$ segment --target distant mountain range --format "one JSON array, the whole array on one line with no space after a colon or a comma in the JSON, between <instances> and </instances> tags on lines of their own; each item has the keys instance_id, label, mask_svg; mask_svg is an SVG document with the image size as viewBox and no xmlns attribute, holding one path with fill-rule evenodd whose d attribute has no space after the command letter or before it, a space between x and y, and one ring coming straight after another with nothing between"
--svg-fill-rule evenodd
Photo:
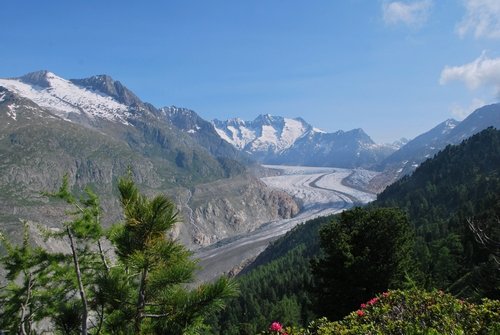
<instances>
[{"instance_id":1,"label":"distant mountain range","mask_svg":"<svg viewBox=\"0 0 500 335\"><path fill-rule=\"evenodd\" d=\"M47 71L40 71L17 78L0 79L0 191L0 227L6 225L15 231L20 218L51 225L63 220L59 217L65 210L55 210L39 192L56 189L64 174L68 174L71 187L78 191L88 184L100 195L109 223L119 218L119 206L114 195L117 178L126 174L129 169L139 186L148 193L167 193L172 196L189 224L179 226L175 233L187 245L205 245L229 236L253 230L263 223L296 214L298 207L288 194L267 188L262 182L246 173L246 162L250 160L219 137L210 123L201 119L192 111L174 108L157 108L143 101L119 82L105 75L94 76L86 79L67 80ZM253 211L256 206L262 210ZM218 192L212 195L213 188Z\"/></svg>"},{"instance_id":2,"label":"distant mountain range","mask_svg":"<svg viewBox=\"0 0 500 335\"><path fill-rule=\"evenodd\" d=\"M290 118L262 114L252 121L244 121L237 118L224 121L217 120L207 121L191 110L174 106L159 108L145 102L119 82L106 75L99 75L83 79L66 80L48 71L38 71L18 78L0 79L0 87L4 87L9 96L22 98L32 103L52 117L81 126L127 144L128 148L145 155L153 161L161 160L168 165L168 172L163 171L164 179L173 184L186 185L241 174L254 161L266 164L274 164L368 168L380 171L389 171L397 177L411 172L425 159L431 157L448 144L455 144L489 126L500 127L500 108L498 104L482 107L461 122L450 119L410 141L404 140L391 144L377 144L361 129L328 133L317 128L300 118ZM5 115L14 120L16 116L16 110L24 106L10 103L9 112Z\"/></svg>"},{"instance_id":3,"label":"distant mountain range","mask_svg":"<svg viewBox=\"0 0 500 335\"><path fill-rule=\"evenodd\" d=\"M144 101L119 82L106 75L99 75L88 78L67 80L47 71L39 71L16 78L0 79L0 221L16 225L19 218L35 220L41 218L48 223L57 221L39 191L55 189L64 174L69 174L71 184L76 190L91 184L95 191L103 195L103 207L116 215L119 207L113 195L116 178L130 170L141 187L149 192L168 192L175 197L190 223L177 232L185 242L206 245L225 237L254 229L264 222L279 219L282 212L289 216L299 211L291 196L269 189L247 172L258 163L363 168L385 171L374 182L378 191L394 180L412 171L425 159L431 157L448 144L457 143L489 126L500 128L500 104L480 108L463 121L449 120L408 142L404 141L390 145L377 144L361 129L328 133L316 128L300 118L262 115L250 122L237 119L207 122L192 110L173 106L158 108Z\"/></svg>"},{"instance_id":4,"label":"distant mountain range","mask_svg":"<svg viewBox=\"0 0 500 335\"><path fill-rule=\"evenodd\" d=\"M403 139L392 144L377 144L361 129L328 133L312 126L301 118L290 118L268 115L261 115L252 121L244 121L238 118L222 121L213 119L212 123L220 137L238 149L261 163L268 164L344 167L351 168L367 168L390 173L393 180L410 173L426 159L430 158L449 144L456 144L488 127L500 128L500 104L494 104L477 109L461 122L451 119L447 120L425 133L418 136L410 141Z\"/></svg>"},{"instance_id":5,"label":"distant mountain range","mask_svg":"<svg viewBox=\"0 0 500 335\"><path fill-rule=\"evenodd\" d=\"M173 125L170 114L147 103L142 102L135 94L118 82L105 75L94 76L86 79L66 80L46 70L11 79L0 79L0 84L14 95L30 100L46 113L63 121L68 121L75 125L83 126L89 131L96 131L116 140L125 142L129 148L146 155L149 160L159 160L168 164L164 181L170 180L172 184L186 185L220 178L239 173L245 168L235 160L227 161L237 156L234 149L219 140L220 149L210 153L186 132ZM19 109L10 103L11 110Z\"/></svg>"},{"instance_id":6,"label":"distant mountain range","mask_svg":"<svg viewBox=\"0 0 500 335\"><path fill-rule=\"evenodd\" d=\"M473 135L489 127L500 129L500 104L491 104L477 109L461 122L457 121L453 119L449 119L438 125L427 132L420 135L407 143L398 150L378 164L374 168L381 171L394 171L396 179L403 175L411 173L425 160L432 157L440 151L450 144L458 144Z\"/></svg>"},{"instance_id":7,"label":"distant mountain range","mask_svg":"<svg viewBox=\"0 0 500 335\"><path fill-rule=\"evenodd\" d=\"M254 121L244 121L240 119L232 119L224 121L216 120L212 122L219 136L239 150L246 153L261 163L270 164L344 167L350 168L359 167L369 167L381 161L398 148L393 145L377 145L361 128L345 132L341 130L333 133L328 133L312 126L301 118L290 118L268 115L259 115Z\"/></svg>"},{"instance_id":8,"label":"distant mountain range","mask_svg":"<svg viewBox=\"0 0 500 335\"><path fill-rule=\"evenodd\" d=\"M251 160L250 157L236 148L231 144L221 138L216 130L210 122L203 119L195 112L186 108L181 108L174 106L160 108L159 110L170 123L176 128L187 134L201 146L208 150L213 155L217 157L231 158L247 164L251 164Z\"/></svg>"}]
</instances>

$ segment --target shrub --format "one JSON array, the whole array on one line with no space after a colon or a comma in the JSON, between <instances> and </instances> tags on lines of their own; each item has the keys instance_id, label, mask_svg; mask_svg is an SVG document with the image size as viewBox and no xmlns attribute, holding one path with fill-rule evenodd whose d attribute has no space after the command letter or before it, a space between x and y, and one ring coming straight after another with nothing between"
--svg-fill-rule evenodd
<instances>
[{"instance_id":1,"label":"shrub","mask_svg":"<svg viewBox=\"0 0 500 335\"><path fill-rule=\"evenodd\" d=\"M382 334L386 335L407 334L420 335L455 334L459 335L476 334L500 334L500 301L484 299L481 304L474 304L456 298L449 294L439 291L428 292L415 289L405 291L399 290L389 291L379 295L360 305L359 309L352 312L342 320L334 322L330 322L325 318L315 321L306 329L283 329L290 335L345 335L358 334L369 335ZM263 334L275 334L269 332Z\"/></svg>"}]
</instances>

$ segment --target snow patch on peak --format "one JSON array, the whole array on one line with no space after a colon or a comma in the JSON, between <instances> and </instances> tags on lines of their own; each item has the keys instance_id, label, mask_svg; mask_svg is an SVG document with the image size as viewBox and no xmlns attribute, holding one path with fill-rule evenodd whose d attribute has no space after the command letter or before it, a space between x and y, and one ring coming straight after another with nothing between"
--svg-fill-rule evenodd
<instances>
[{"instance_id":1,"label":"snow patch on peak","mask_svg":"<svg viewBox=\"0 0 500 335\"><path fill-rule=\"evenodd\" d=\"M192 129L187 130L187 133L193 134L197 132L197 131L201 129L201 127L197 125L194 125L196 126Z\"/></svg>"},{"instance_id":2,"label":"snow patch on peak","mask_svg":"<svg viewBox=\"0 0 500 335\"><path fill-rule=\"evenodd\" d=\"M227 121L228 124L237 125L245 125L246 123L245 121L240 118L232 118Z\"/></svg>"},{"instance_id":3,"label":"snow patch on peak","mask_svg":"<svg viewBox=\"0 0 500 335\"><path fill-rule=\"evenodd\" d=\"M0 102L6 101L5 100L5 92L0 92Z\"/></svg>"},{"instance_id":4,"label":"snow patch on peak","mask_svg":"<svg viewBox=\"0 0 500 335\"><path fill-rule=\"evenodd\" d=\"M54 76L54 74L46 70L41 70L43 71L38 71L29 73L17 79L27 84L30 84L35 85L39 87L44 88L50 87L50 83L48 79L48 75Z\"/></svg>"},{"instance_id":5,"label":"snow patch on peak","mask_svg":"<svg viewBox=\"0 0 500 335\"><path fill-rule=\"evenodd\" d=\"M111 76L103 74L104 75L95 75L90 78L92 79L103 82L114 82L114 81Z\"/></svg>"},{"instance_id":6,"label":"snow patch on peak","mask_svg":"<svg viewBox=\"0 0 500 335\"><path fill-rule=\"evenodd\" d=\"M443 129L442 130L442 134L447 134L453 129L457 126L458 123L459 122L453 119L449 119L445 121L443 125L444 125Z\"/></svg>"},{"instance_id":7,"label":"snow patch on peak","mask_svg":"<svg viewBox=\"0 0 500 335\"><path fill-rule=\"evenodd\" d=\"M222 130L228 127L228 126L237 127L243 126L244 128L246 125L246 121L245 121L240 118L231 118L224 121L216 119L215 119L211 121L212 125L217 129L217 128L221 130Z\"/></svg>"},{"instance_id":8,"label":"snow patch on peak","mask_svg":"<svg viewBox=\"0 0 500 335\"><path fill-rule=\"evenodd\" d=\"M45 75L47 79L53 79L60 80L64 80L64 79L58 76L52 72L48 71L47 70Z\"/></svg>"},{"instance_id":9,"label":"snow patch on peak","mask_svg":"<svg viewBox=\"0 0 500 335\"><path fill-rule=\"evenodd\" d=\"M231 144L240 150L242 149L242 148L238 146L236 142L231 138L229 136L225 131L219 128L215 127L214 128L218 135L225 141Z\"/></svg>"},{"instance_id":10,"label":"snow patch on peak","mask_svg":"<svg viewBox=\"0 0 500 335\"><path fill-rule=\"evenodd\" d=\"M296 140L300 137L304 135L307 130L307 128L304 123L298 120L294 119L284 118L284 126L280 135L279 143L278 148L282 150L288 148L293 145Z\"/></svg>"},{"instance_id":11,"label":"snow patch on peak","mask_svg":"<svg viewBox=\"0 0 500 335\"><path fill-rule=\"evenodd\" d=\"M253 130L248 128L243 125L242 124L239 128L231 125L227 125L227 133L222 130L216 129L218 133L223 132L227 135L223 137L221 137L236 147L241 150L250 142L256 138L256 132Z\"/></svg>"},{"instance_id":12,"label":"snow patch on peak","mask_svg":"<svg viewBox=\"0 0 500 335\"><path fill-rule=\"evenodd\" d=\"M252 121L244 121L238 118L235 118L224 121L214 120L212 123L220 137L240 150L246 149L251 151L268 152L280 152L293 146L297 139L303 136L313 128L301 119L286 118L278 116L273 116L269 114L262 114Z\"/></svg>"},{"instance_id":13,"label":"snow patch on peak","mask_svg":"<svg viewBox=\"0 0 500 335\"><path fill-rule=\"evenodd\" d=\"M129 116L127 106L118 102L110 96L105 96L79 86L48 71L43 71L26 75L18 79L0 79L0 85L3 86L21 96L30 99L42 107L49 109L62 118L68 119L70 114L85 115L91 118L102 118L127 124L126 118Z\"/></svg>"},{"instance_id":14,"label":"snow patch on peak","mask_svg":"<svg viewBox=\"0 0 500 335\"><path fill-rule=\"evenodd\" d=\"M252 149L260 151L265 151L273 147L278 147L279 145L278 141L277 132L271 125L263 125L262 127L261 136L255 139L251 144Z\"/></svg>"},{"instance_id":15,"label":"snow patch on peak","mask_svg":"<svg viewBox=\"0 0 500 335\"><path fill-rule=\"evenodd\" d=\"M17 116L17 115L16 111L19 106L18 105L13 103L7 106L9 110L6 114L14 120L16 120Z\"/></svg>"}]
</instances>

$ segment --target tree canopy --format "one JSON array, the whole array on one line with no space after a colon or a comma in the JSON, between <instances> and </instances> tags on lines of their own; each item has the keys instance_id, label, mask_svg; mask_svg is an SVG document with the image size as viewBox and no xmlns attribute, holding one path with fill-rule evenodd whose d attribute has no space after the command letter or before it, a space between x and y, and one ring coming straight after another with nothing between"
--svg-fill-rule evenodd
<instances>
[{"instance_id":1,"label":"tree canopy","mask_svg":"<svg viewBox=\"0 0 500 335\"><path fill-rule=\"evenodd\" d=\"M339 319L351 311L362 302L387 289L401 287L407 275L413 271L413 236L411 227L405 214L395 208L385 208L369 209L356 208L342 213L339 218L324 226L320 232L320 242L323 253L322 257L312 262L312 270L314 281L314 290L318 314L334 320Z\"/></svg>"},{"instance_id":2,"label":"tree canopy","mask_svg":"<svg viewBox=\"0 0 500 335\"><path fill-rule=\"evenodd\" d=\"M17 246L3 239L8 254L0 260L8 274L9 284L0 292L0 329L19 334L36 334L42 331L41 320L50 323L42 330L63 334L196 334L203 331L205 317L211 312L221 310L227 299L236 295L237 290L233 281L222 277L213 282L196 286L192 284L196 263L191 254L183 245L169 237L168 233L178 221L174 204L164 194L150 198L140 193L132 179L128 176L119 180L120 201L123 209L123 222L114 225L108 232L101 227L100 219L102 215L97 196L87 189L83 198L78 200L69 192L68 179L64 178L61 188L50 196L63 199L73 207L72 218L58 232L46 231L47 236L59 238L68 244L68 250L58 253L51 253L41 248L31 246L29 231L26 227L23 245ZM106 252L102 246L105 239L107 244L113 246L111 252Z\"/></svg>"}]
</instances>

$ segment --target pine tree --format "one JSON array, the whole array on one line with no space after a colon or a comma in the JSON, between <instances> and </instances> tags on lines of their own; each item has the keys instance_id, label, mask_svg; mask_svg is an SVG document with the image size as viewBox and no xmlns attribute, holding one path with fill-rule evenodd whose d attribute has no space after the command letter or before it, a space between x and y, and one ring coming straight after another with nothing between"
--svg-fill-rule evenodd
<instances>
[{"instance_id":1,"label":"pine tree","mask_svg":"<svg viewBox=\"0 0 500 335\"><path fill-rule=\"evenodd\" d=\"M129 299L123 303L133 306L133 325L134 333L161 334L181 334L187 331L197 331L207 313L222 308L226 299L235 295L236 291L234 283L223 277L213 283L201 285L189 290L187 284L192 281L196 265L191 253L178 242L170 238L167 234L177 222L177 214L174 204L162 194L149 199L140 193L130 177L119 180L120 199L124 212L125 222L114 228L112 237L119 259L130 279L130 285L135 288L134 300Z\"/></svg>"},{"instance_id":2,"label":"pine tree","mask_svg":"<svg viewBox=\"0 0 500 335\"><path fill-rule=\"evenodd\" d=\"M1 260L7 272L7 278L10 282L0 291L0 304L3 308L0 311L0 329L5 329L13 333L25 335L31 333L33 322L42 318L45 314L39 310L40 306L40 301L37 297L39 294L40 285L42 284L38 278L42 272L46 269L47 264L41 260L43 252L41 249L31 247L30 242L29 228L26 222L23 222L23 240L20 246L12 245L2 234L0 236L7 253Z\"/></svg>"},{"instance_id":3,"label":"pine tree","mask_svg":"<svg viewBox=\"0 0 500 335\"><path fill-rule=\"evenodd\" d=\"M323 227L320 232L321 247L324 253L323 257L312 262L312 271L314 276L316 301L316 307L318 314L333 319L339 319L372 297L390 288L401 287L405 280L405 276L413 272L412 262L413 234L407 218L401 211L391 208L379 208L370 210L358 208L349 211L343 212L338 219Z\"/></svg>"},{"instance_id":4,"label":"pine tree","mask_svg":"<svg viewBox=\"0 0 500 335\"><path fill-rule=\"evenodd\" d=\"M64 176L62 185L56 193L46 194L64 200L73 207L72 220L66 222L58 232L46 232L48 236L63 239L68 242L68 251L63 253L50 253L40 248L31 247L27 228L22 246L15 246L2 239L8 255L1 260L8 273L9 284L0 292L0 327L19 334L36 334L32 323L45 318L51 321L55 331L64 334L197 334L205 328L203 321L208 314L224 307L225 300L236 295L237 291L235 284L224 276L214 282L193 287L194 272L197 266L190 251L167 235L177 222L177 213L172 202L162 194L151 199L141 194L130 177L119 180L120 198L124 213L124 222L114 226L107 234L114 246L115 261L111 262L103 250L102 240L106 238L100 220L102 215L98 197L88 188L81 199L77 200L69 190L68 178Z\"/></svg>"}]
</instances>

